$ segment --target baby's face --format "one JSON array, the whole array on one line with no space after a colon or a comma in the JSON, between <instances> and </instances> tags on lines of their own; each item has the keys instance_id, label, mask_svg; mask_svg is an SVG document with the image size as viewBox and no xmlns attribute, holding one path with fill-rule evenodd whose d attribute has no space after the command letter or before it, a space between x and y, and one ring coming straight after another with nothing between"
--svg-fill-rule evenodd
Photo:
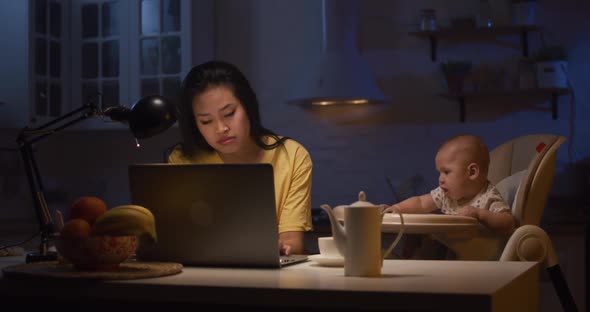
<instances>
[{"instance_id":1,"label":"baby's face","mask_svg":"<svg viewBox=\"0 0 590 312\"><path fill-rule=\"evenodd\" d=\"M467 166L467 162L450 148L444 148L437 153L435 160L436 167L439 172L439 177L438 182L440 187L449 198L459 201L467 196L471 188L469 187L472 182L469 178L469 174Z\"/></svg>"}]
</instances>

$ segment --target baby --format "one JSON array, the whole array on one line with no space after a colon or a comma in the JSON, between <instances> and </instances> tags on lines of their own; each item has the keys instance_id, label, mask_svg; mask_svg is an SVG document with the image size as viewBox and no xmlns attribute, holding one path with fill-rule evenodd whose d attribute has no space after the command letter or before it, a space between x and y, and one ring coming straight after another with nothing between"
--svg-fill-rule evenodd
<instances>
[{"instance_id":1,"label":"baby","mask_svg":"<svg viewBox=\"0 0 590 312\"><path fill-rule=\"evenodd\" d=\"M403 213L429 213L439 209L445 214L468 216L475 218L493 233L506 236L510 235L515 228L515 219L511 213L511 209L501 196L497 189L488 181L487 177L489 162L489 153L487 148L479 137L472 135L458 135L446 141L439 149L435 159L436 168L439 172L438 182L439 186L427 194L411 197L393 206Z\"/></svg>"}]
</instances>

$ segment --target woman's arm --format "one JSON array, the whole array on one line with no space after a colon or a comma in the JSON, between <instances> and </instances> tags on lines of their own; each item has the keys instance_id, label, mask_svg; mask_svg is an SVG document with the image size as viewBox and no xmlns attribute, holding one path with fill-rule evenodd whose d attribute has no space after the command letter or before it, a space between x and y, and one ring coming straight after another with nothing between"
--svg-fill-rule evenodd
<instances>
[{"instance_id":1,"label":"woman's arm","mask_svg":"<svg viewBox=\"0 0 590 312\"><path fill-rule=\"evenodd\" d=\"M312 169L313 165L309 154L302 146L291 140L285 142L284 150L277 150L277 153L282 152L275 165L275 172L281 176L290 178L280 183L283 187L279 189L279 198L283 198L280 212L278 228L279 232L279 246L285 246L285 248L281 248L281 252L289 254L306 254L306 249L304 243L304 232L312 230L311 205L311 189ZM280 175L280 171L290 171L289 174Z\"/></svg>"},{"instance_id":2,"label":"woman's arm","mask_svg":"<svg viewBox=\"0 0 590 312\"><path fill-rule=\"evenodd\" d=\"M300 231L290 231L288 232L284 232L279 234L279 245L280 253L285 255L298 254L305 254L304 239L304 232Z\"/></svg>"}]
</instances>

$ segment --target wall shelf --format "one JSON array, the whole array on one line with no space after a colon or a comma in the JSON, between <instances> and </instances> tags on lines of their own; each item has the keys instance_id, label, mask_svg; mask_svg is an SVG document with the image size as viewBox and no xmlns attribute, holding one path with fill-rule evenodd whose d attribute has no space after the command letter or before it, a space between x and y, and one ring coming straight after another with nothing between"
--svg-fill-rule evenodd
<instances>
[{"instance_id":1,"label":"wall shelf","mask_svg":"<svg viewBox=\"0 0 590 312\"><path fill-rule=\"evenodd\" d=\"M431 60L436 62L438 41L441 39L454 39L479 40L510 35L521 35L521 41L522 53L524 57L528 57L529 53L528 42L528 33L539 31L539 27L532 25L511 25L509 26L503 26L468 28L463 28L459 29L455 28L441 28L440 30L430 31L424 31L410 32L409 35L429 40L431 47Z\"/></svg>"},{"instance_id":2,"label":"wall shelf","mask_svg":"<svg viewBox=\"0 0 590 312\"><path fill-rule=\"evenodd\" d=\"M468 100L476 100L502 98L530 97L535 96L544 96L551 97L552 119L556 120L558 116L557 101L559 96L570 94L569 89L565 88L536 88L534 89L525 89L509 91L487 92L472 92L450 93L444 93L438 95L450 100L457 100L459 104L459 118L461 123L465 122L465 102Z\"/></svg>"}]
</instances>

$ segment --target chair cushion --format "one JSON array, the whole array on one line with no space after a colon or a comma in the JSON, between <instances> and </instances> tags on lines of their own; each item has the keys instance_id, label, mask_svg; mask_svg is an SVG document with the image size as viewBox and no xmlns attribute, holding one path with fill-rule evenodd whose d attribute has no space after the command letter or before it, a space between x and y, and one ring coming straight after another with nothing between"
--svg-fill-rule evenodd
<instances>
[{"instance_id":1,"label":"chair cushion","mask_svg":"<svg viewBox=\"0 0 590 312\"><path fill-rule=\"evenodd\" d=\"M497 183L506 176L517 173L519 171L529 168L531 161L549 147L557 140L557 136L545 134L534 134L519 137L504 143L490 151L490 164L488 174L488 179L493 183Z\"/></svg>"},{"instance_id":2,"label":"chair cushion","mask_svg":"<svg viewBox=\"0 0 590 312\"><path fill-rule=\"evenodd\" d=\"M532 160L540 154L544 154L544 151L554 144L556 137L552 135L529 135L527 136L520 137L514 142L512 160L512 175L523 169L527 169L530 165Z\"/></svg>"},{"instance_id":3,"label":"chair cushion","mask_svg":"<svg viewBox=\"0 0 590 312\"><path fill-rule=\"evenodd\" d=\"M496 185L497 190L499 191L502 197L508 204L511 208L514 213L515 197L517 193L522 180L526 174L528 170L521 170L511 175L506 177L498 182Z\"/></svg>"}]
</instances>

